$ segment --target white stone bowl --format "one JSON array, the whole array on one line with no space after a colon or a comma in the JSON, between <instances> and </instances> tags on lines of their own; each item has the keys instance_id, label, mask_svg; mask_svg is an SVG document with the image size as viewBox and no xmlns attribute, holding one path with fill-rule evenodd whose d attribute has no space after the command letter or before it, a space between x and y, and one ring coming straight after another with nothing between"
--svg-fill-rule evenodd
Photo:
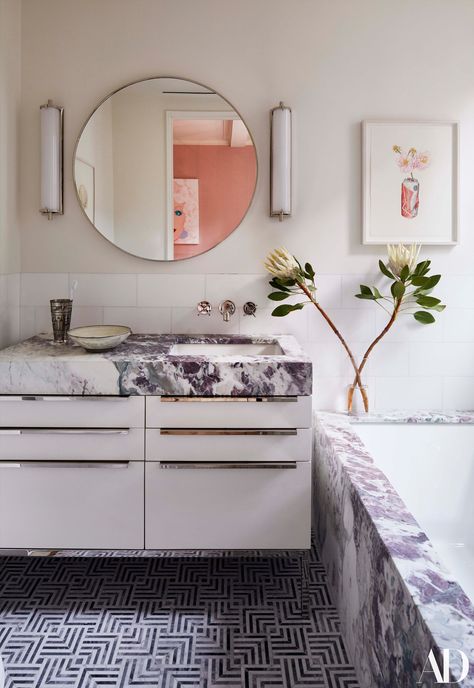
<instances>
[{"instance_id":1,"label":"white stone bowl","mask_svg":"<svg viewBox=\"0 0 474 688\"><path fill-rule=\"evenodd\" d=\"M126 326L112 325L99 325L95 326L87 326L75 328L67 332L71 340L89 351L100 351L112 349L118 346L128 338L132 332L130 328Z\"/></svg>"}]
</instances>

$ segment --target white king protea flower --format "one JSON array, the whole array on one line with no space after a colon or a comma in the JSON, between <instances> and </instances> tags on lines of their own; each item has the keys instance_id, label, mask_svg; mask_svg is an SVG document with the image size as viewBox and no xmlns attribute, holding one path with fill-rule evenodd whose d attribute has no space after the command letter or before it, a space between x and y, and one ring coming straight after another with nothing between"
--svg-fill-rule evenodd
<instances>
[{"instance_id":1,"label":"white king protea flower","mask_svg":"<svg viewBox=\"0 0 474 688\"><path fill-rule=\"evenodd\" d=\"M269 253L264 264L265 267L268 272L278 278L285 279L294 279L299 275L301 271L300 267L292 254L290 254L286 248L278 248Z\"/></svg>"},{"instance_id":2,"label":"white king protea flower","mask_svg":"<svg viewBox=\"0 0 474 688\"><path fill-rule=\"evenodd\" d=\"M419 253L421 248L421 244L414 244L408 245L400 244L396 245L388 244L387 249L389 261L389 268L395 276L399 277L402 270L407 265L411 274L417 265Z\"/></svg>"}]
</instances>

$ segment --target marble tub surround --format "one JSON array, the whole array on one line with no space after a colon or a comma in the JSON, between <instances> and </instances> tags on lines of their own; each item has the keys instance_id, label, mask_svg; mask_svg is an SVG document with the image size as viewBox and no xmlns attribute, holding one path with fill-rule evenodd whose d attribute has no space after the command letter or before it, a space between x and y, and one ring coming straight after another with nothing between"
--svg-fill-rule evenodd
<instances>
[{"instance_id":1,"label":"marble tub surround","mask_svg":"<svg viewBox=\"0 0 474 688\"><path fill-rule=\"evenodd\" d=\"M135 334L113 351L92 353L72 343L54 344L51 335L37 335L0 352L0 394L129 395L256 396L263 395L310 395L312 391L312 363L293 336L287 335L267 336L263 337L239 335L150 335ZM279 344L282 355L207 355L172 354L173 345L181 343L254 344Z\"/></svg>"},{"instance_id":2,"label":"marble tub surround","mask_svg":"<svg viewBox=\"0 0 474 688\"><path fill-rule=\"evenodd\" d=\"M341 614L342 629L347 640L349 654L355 662L361 686L385 688L416 686L430 649L439 655L439 650L445 648L462 650L468 656L471 666L469 676L462 683L463 687L474 686L474 607L464 592L441 563L431 543L388 480L375 463L351 424L359 422L474 422L474 413L448 414L372 414L368 416L355 417L339 414L317 413L315 421L314 498L316 539L326 568L335 603ZM459 674L460 660L457 652L452 652L453 681ZM439 685L430 681L430 674L424 674L425 685Z\"/></svg>"}]
</instances>

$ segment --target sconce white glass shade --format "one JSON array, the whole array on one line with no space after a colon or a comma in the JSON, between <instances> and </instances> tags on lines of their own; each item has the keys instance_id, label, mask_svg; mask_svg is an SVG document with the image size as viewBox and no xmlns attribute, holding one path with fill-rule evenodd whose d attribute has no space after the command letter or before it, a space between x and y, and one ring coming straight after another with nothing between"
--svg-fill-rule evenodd
<instances>
[{"instance_id":1,"label":"sconce white glass shade","mask_svg":"<svg viewBox=\"0 0 474 688\"><path fill-rule=\"evenodd\" d=\"M291 132L291 109L280 103L280 106L271 111L272 118L271 127L271 202L270 215L282 217L291 215L291 157L292 153Z\"/></svg>"},{"instance_id":2,"label":"sconce white glass shade","mask_svg":"<svg viewBox=\"0 0 474 688\"><path fill-rule=\"evenodd\" d=\"M63 213L62 166L63 159L62 150L62 125L63 109L53 105L49 100L47 105L42 105L40 109L41 123L41 205L40 212L46 214L51 218L54 213Z\"/></svg>"}]
</instances>

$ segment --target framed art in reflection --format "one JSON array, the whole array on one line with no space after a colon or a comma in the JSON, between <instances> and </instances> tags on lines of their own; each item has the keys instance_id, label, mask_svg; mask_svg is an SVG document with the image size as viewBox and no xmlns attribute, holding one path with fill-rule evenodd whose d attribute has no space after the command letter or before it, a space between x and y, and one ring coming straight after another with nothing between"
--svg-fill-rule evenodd
<instances>
[{"instance_id":1,"label":"framed art in reflection","mask_svg":"<svg viewBox=\"0 0 474 688\"><path fill-rule=\"evenodd\" d=\"M198 179L174 179L174 189L173 193L174 209L174 244L199 244L199 183Z\"/></svg>"},{"instance_id":2,"label":"framed art in reflection","mask_svg":"<svg viewBox=\"0 0 474 688\"><path fill-rule=\"evenodd\" d=\"M423 122L363 121L363 244L409 243L438 244L455 244L458 240L459 135L457 122Z\"/></svg>"}]
</instances>

